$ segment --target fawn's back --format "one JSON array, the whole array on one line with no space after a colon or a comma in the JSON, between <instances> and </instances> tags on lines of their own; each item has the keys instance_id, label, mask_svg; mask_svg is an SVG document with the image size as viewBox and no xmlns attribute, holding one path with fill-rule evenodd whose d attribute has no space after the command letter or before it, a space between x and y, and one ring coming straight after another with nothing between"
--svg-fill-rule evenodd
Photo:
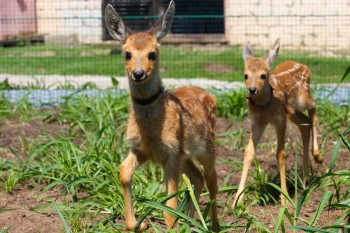
<instances>
[{"instance_id":1,"label":"fawn's back","mask_svg":"<svg viewBox=\"0 0 350 233\"><path fill-rule=\"evenodd\" d=\"M310 94L310 81L311 73L308 67L302 64L298 63L294 61L288 61L278 64L277 68L271 72L270 82L275 92L283 92L284 101L286 106L289 113L293 113L295 110L299 111L303 111L308 110L314 107L314 102Z\"/></svg>"}]
</instances>

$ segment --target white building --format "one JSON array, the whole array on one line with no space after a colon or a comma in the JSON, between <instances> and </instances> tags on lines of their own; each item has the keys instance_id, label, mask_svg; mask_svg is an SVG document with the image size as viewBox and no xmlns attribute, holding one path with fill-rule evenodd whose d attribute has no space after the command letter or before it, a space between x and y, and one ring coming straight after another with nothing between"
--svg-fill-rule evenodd
<instances>
[{"instance_id":1,"label":"white building","mask_svg":"<svg viewBox=\"0 0 350 233\"><path fill-rule=\"evenodd\" d=\"M222 0L218 1L208 0L186 0L187 8L181 7L183 0L175 0L177 8L175 15L178 17L185 14L191 15L191 10L196 11L201 7L207 11L197 13L205 18L197 17L192 19L192 29L188 28L191 20L185 17L176 19L172 34L165 39L169 41L190 42L224 42L233 45L241 45L249 40L256 47L266 48L272 44L276 38L280 38L284 48L298 50L339 51L345 52L350 50L350 0L337 0L331 1L327 0L288 0L284 1L272 0L247 0L243 1L233 0ZM62 0L58 1L46 0L36 0L36 15L37 33L45 36L46 42L85 43L103 43L103 7L108 0ZM116 4L126 4L140 2L151 10L159 12L162 5L166 5L169 0L109 0ZM211 28L222 28L222 31L213 33L209 32L202 33L198 32L192 33L193 27L202 28L204 24L214 20L218 22ZM213 2L222 8L221 15L214 6ZM209 17L204 16L215 9L215 13ZM25 2L31 0L17 0L17 2ZM212 4L204 7L198 4ZM138 21L147 19L139 17ZM177 31L183 26L184 30Z\"/></svg>"}]
</instances>

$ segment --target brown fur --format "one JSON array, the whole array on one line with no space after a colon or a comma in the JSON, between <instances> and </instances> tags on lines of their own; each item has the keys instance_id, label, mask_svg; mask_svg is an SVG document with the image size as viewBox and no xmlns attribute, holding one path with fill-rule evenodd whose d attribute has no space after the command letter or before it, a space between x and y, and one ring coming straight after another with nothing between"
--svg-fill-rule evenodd
<instances>
[{"instance_id":1,"label":"brown fur","mask_svg":"<svg viewBox=\"0 0 350 233\"><path fill-rule=\"evenodd\" d=\"M130 152L120 167L120 177L123 188L127 230L142 231L148 227L143 222L139 229L135 229L137 222L134 212L131 191L131 184L134 171L141 165L148 161L160 164L163 167L167 191L169 195L178 191L180 175L185 172L194 187L195 196L198 199L203 187L205 179L209 190L210 200L215 200L218 189L217 184L217 176L215 168L215 120L216 102L213 96L197 88L191 87L184 87L171 91L164 89L159 76L159 41L167 33L174 9L174 5L172 1L167 11L159 20L164 23L158 23L147 32L132 33L125 26L113 8L107 6L106 13L107 27L114 38L123 42L123 52L131 55L125 62L125 67L129 80L131 100L126 136L131 145ZM212 227L215 232L220 229L215 202L212 206ZM164 213L166 225L169 229L175 227L175 219L172 215ZM177 209L177 198L175 197L167 201L166 205L172 208ZM203 167L204 178L201 172L195 165L194 160L198 161ZM191 217L194 213L194 205L190 203L188 212ZM139 80L135 71L145 74ZM156 53L156 59L149 59L151 53Z\"/></svg>"},{"instance_id":2,"label":"brown fur","mask_svg":"<svg viewBox=\"0 0 350 233\"><path fill-rule=\"evenodd\" d=\"M287 61L279 64L275 70L270 73L270 67L277 55L279 48L279 39L264 57L253 57L253 53L249 43L246 46L243 53L243 57L245 62L245 83L247 90L250 95L247 99L250 117L252 126L250 139L245 151L242 175L238 190L233 203L232 208L243 198L243 193L248 171L254 157L259 140L269 122L275 127L277 136L277 149L276 156L280 170L281 186L282 191L287 192L285 172L285 149L284 149L287 118L297 125L302 135L303 147L303 162L304 168L303 181L306 182L309 170L308 157L308 151L311 131L312 135L312 151L315 162L322 163L323 159L320 155L318 150L316 126L317 122L315 104L310 94L310 78L311 74L307 66L293 61ZM285 197L281 194L281 204L286 204ZM309 118L301 112L308 111Z\"/></svg>"}]
</instances>

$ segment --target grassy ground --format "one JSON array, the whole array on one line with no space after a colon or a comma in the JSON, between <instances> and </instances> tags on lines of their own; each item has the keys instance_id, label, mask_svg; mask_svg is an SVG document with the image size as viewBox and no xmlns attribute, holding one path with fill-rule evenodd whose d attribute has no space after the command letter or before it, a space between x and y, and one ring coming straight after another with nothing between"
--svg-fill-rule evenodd
<instances>
[{"instance_id":1,"label":"grassy ground","mask_svg":"<svg viewBox=\"0 0 350 233\"><path fill-rule=\"evenodd\" d=\"M0 197L16 196L22 189L30 189L25 195L30 195L36 190L41 194L49 194L39 200L36 205L11 207L7 201L0 202L0 232L11 232L11 228L22 227L23 220L6 221L20 209L26 208L29 212L23 215L38 215L37 226L46 216L53 216L59 219L61 228L66 232L124 232L125 213L119 176L119 166L129 148L124 138L129 97L110 93L102 97L91 97L74 95L67 97L62 105L54 109L43 110L37 109L26 98L12 104L0 95ZM287 142L287 149L290 153L288 175L288 181L292 197L285 208L278 205L280 191L276 180L277 168L269 155L273 155L276 146L269 130L259 148L261 158L257 159L249 175L245 203L231 212L229 208L242 165L242 152L246 144L249 130L244 92L237 92L217 94L220 129L217 134L218 155L217 167L219 172L220 193L218 199L220 223L224 232L345 232L350 224L350 175L349 171L350 111L349 106L340 107L324 99L317 99L321 152L327 159L323 167L313 167L307 187L302 184L297 171L301 169L294 157L300 155L301 151L297 133L293 134ZM0 48L0 73L39 74L91 74L117 76L124 76L122 55L109 55L110 47L95 47L63 48L39 45L30 47ZM242 80L241 48L223 47L187 46L162 46L162 77L203 77L227 80ZM148 164L137 171L134 177L133 192L138 219L146 218L150 224L150 232L166 232L162 212L165 208L163 204L167 198L162 180L163 173L159 167ZM327 58L313 57L309 54L296 54L281 50L279 61L292 58L309 65L314 74L312 82L337 82L350 60L343 58ZM182 181L181 190L177 193L182 207L173 213L179 218L179 232L209 232L210 222L208 195L204 190L195 219L186 217L184 208L186 201L190 198L191 186ZM40 232L55 232L44 228Z\"/></svg>"},{"instance_id":2,"label":"grassy ground","mask_svg":"<svg viewBox=\"0 0 350 233\"><path fill-rule=\"evenodd\" d=\"M45 111L33 108L26 98L16 103L9 103L5 98L0 96L0 128L1 132L0 165L0 193L5 192L15 196L24 187L32 187L31 190L39 189L41 194L50 193L40 204L29 208L31 215L42 216L37 225L46 216L57 216L65 232L124 232L125 211L123 206L122 189L118 173L120 164L128 149L128 144L124 141L124 137L128 105L128 97L109 94L103 97L71 96L59 107ZM247 111L243 92L218 94L218 114L221 118L217 140L218 148L218 170L220 178L220 198L218 202L220 213L220 222L224 232L338 232L350 224L350 208L349 137L350 111L349 106L338 107L324 99L318 101L319 130L322 153L328 158L324 166L312 171L308 186L301 185L298 170L297 159L289 158L292 162L289 167L288 178L292 190L295 194L289 202L287 208L278 206L279 189L275 179L277 172L268 155L274 154L275 146L269 131L259 148L261 159L256 161L249 175L245 204L238 207L233 213L228 207L232 200L232 195L236 189L232 176L238 177L242 164L242 151L245 146L248 135L248 125L245 119ZM162 212L165 208L163 204L166 197L161 168L150 164L138 169L134 177L133 192L138 219L145 218L151 223L149 232L166 232ZM210 220L208 209L207 193L203 191L200 204L200 210L193 219L185 216L183 207L174 213L179 219L179 232L209 232ZM295 139L295 134L288 140L287 149L294 157L301 153L300 144ZM190 198L191 186L183 182L178 195L182 205ZM11 228L23 224L21 220L1 227L0 232L11 232ZM0 203L0 215L16 211L4 203ZM24 133L16 133L15 128L28 126L26 130L32 131L29 137ZM6 136L11 135L17 143L12 143ZM199 216L203 216L204 221L200 221Z\"/></svg>"},{"instance_id":3,"label":"grassy ground","mask_svg":"<svg viewBox=\"0 0 350 233\"><path fill-rule=\"evenodd\" d=\"M83 46L71 48L46 45L35 45L26 47L0 47L0 73L19 74L29 74L33 75L42 74L81 75L85 74L113 76L124 76L123 61L123 57L120 53L120 48L118 45L110 46ZM162 77L181 78L192 78L199 77L213 79L235 81L242 81L242 71L243 63L241 54L242 48L222 45L180 45L176 46L168 45L163 45L161 53L161 69ZM312 83L338 82L340 73L347 67L350 62L350 58L340 57L325 57L315 56L310 53L300 53L283 50L283 45L276 63L290 59L299 61L309 66L313 74ZM257 55L264 55L265 51L256 51ZM112 48L118 53L109 55Z\"/></svg>"}]
</instances>

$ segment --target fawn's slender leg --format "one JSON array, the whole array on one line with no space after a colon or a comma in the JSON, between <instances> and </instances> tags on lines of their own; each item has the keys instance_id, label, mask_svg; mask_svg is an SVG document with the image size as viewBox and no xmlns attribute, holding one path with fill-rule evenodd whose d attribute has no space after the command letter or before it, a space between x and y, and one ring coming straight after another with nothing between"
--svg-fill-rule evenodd
<instances>
[{"instance_id":1,"label":"fawn's slender leg","mask_svg":"<svg viewBox=\"0 0 350 233\"><path fill-rule=\"evenodd\" d=\"M180 163L177 159L173 159L169 158L166 165L164 167L164 174L167 192L168 196L178 191L179 180L180 172ZM172 215L165 212L164 215L166 224L168 229L175 228L175 217ZM167 206L173 208L173 209L177 209L177 197L172 197L174 198L169 199L166 203ZM174 158L176 157L180 157L178 156L174 156Z\"/></svg>"},{"instance_id":2,"label":"fawn's slender leg","mask_svg":"<svg viewBox=\"0 0 350 233\"><path fill-rule=\"evenodd\" d=\"M309 110L308 109L308 114L311 120L312 124L312 152L314 160L319 163L322 163L324 159L323 158L320 154L319 151L317 139L317 122L316 109L315 107Z\"/></svg>"},{"instance_id":3,"label":"fawn's slender leg","mask_svg":"<svg viewBox=\"0 0 350 233\"><path fill-rule=\"evenodd\" d=\"M280 176L281 188L284 193L288 194L286 182L286 170L285 163L286 159L285 150L285 141L286 125L286 121L281 121L283 122L278 122L275 126L277 138L277 148L276 155L277 161L279 168ZM284 205L286 204L285 197L285 196L281 194L280 196L281 200L281 204Z\"/></svg>"},{"instance_id":4,"label":"fawn's slender leg","mask_svg":"<svg viewBox=\"0 0 350 233\"><path fill-rule=\"evenodd\" d=\"M311 126L311 121L309 117L298 111L296 111L295 114L291 115L290 120L297 125L300 131L302 136L303 148L303 182L305 185L309 174L309 159L308 154L310 138Z\"/></svg>"},{"instance_id":5,"label":"fawn's slender leg","mask_svg":"<svg viewBox=\"0 0 350 233\"><path fill-rule=\"evenodd\" d=\"M199 170L191 160L185 160L183 166L183 172L187 175L191 182L191 183L194 187L194 192L196 200L198 200L201 192L203 188L204 182L203 177L200 171ZM190 201L188 208L188 215L191 217L193 217L194 213L194 206L192 201Z\"/></svg>"},{"instance_id":6,"label":"fawn's slender leg","mask_svg":"<svg viewBox=\"0 0 350 233\"><path fill-rule=\"evenodd\" d=\"M252 127L250 139L246 148L245 151L244 157L242 174L238 189L233 203L231 207L232 209L235 207L236 203L241 201L243 198L243 193L241 196L241 194L244 189L249 169L254 158L256 148L263 133L267 125L267 123L263 122L257 122L253 120L252 121Z\"/></svg>"},{"instance_id":7,"label":"fawn's slender leg","mask_svg":"<svg viewBox=\"0 0 350 233\"><path fill-rule=\"evenodd\" d=\"M120 167L120 177L123 189L124 200L126 219L126 228L127 230L134 231L137 223L133 207L132 194L131 189L133 173L134 173L135 169L145 162L145 160L137 151L133 151L131 150L126 158L123 162ZM144 231L147 227L146 223L142 223L139 228L139 231Z\"/></svg>"},{"instance_id":8,"label":"fawn's slender leg","mask_svg":"<svg viewBox=\"0 0 350 233\"><path fill-rule=\"evenodd\" d=\"M212 229L215 233L220 231L220 226L218 218L217 204L216 200L218 189L217 179L217 175L215 167L215 156L211 154L209 156L204 159L200 160L200 161L204 168L204 176L209 193L210 200L215 200L215 202L211 205L212 217Z\"/></svg>"}]
</instances>

